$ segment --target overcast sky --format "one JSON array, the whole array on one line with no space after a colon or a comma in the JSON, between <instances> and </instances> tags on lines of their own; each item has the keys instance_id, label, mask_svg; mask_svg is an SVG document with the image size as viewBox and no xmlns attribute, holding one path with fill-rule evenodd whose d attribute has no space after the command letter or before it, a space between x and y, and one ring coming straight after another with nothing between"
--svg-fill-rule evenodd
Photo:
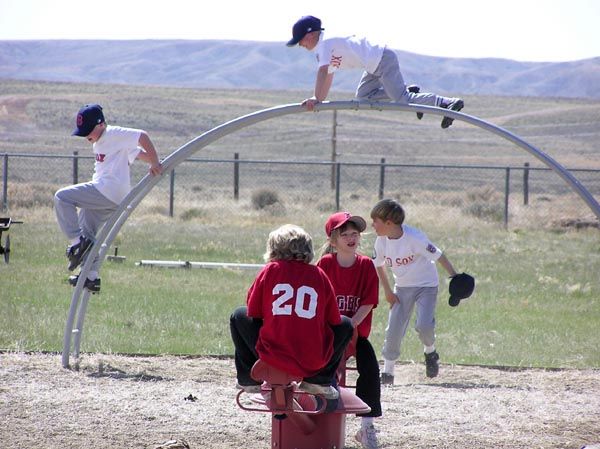
<instances>
[{"instance_id":1,"label":"overcast sky","mask_svg":"<svg viewBox=\"0 0 600 449\"><path fill-rule=\"evenodd\" d=\"M275 0L95 0L0 0L0 40L29 39L219 39L286 42L291 36L291 26L301 15L311 14L321 18L327 34L353 34L362 35L396 49L433 56L506 58L522 61L570 61L600 56L600 0L423 0L410 2L399 0L361 1L353 0L301 0L297 1Z\"/></svg>"}]
</instances>

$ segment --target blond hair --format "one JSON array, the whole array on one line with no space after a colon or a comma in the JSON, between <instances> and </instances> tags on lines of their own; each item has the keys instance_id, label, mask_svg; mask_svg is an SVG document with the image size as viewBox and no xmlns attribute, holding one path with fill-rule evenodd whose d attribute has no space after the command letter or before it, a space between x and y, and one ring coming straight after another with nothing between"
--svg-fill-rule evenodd
<instances>
[{"instance_id":1,"label":"blond hair","mask_svg":"<svg viewBox=\"0 0 600 449\"><path fill-rule=\"evenodd\" d=\"M311 236L302 228L296 225L290 224L286 224L272 231L269 235L266 246L266 251L264 255L264 261L269 262L276 260L297 260L309 263L313 260L314 254Z\"/></svg>"}]
</instances>

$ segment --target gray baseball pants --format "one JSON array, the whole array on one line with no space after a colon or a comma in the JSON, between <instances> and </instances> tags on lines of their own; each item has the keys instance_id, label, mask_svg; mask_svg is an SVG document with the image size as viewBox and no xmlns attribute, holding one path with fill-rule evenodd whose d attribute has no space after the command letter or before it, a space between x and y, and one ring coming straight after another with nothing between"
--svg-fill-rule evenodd
<instances>
[{"instance_id":1,"label":"gray baseball pants","mask_svg":"<svg viewBox=\"0 0 600 449\"><path fill-rule=\"evenodd\" d=\"M420 340L424 346L432 346L435 341L435 310L437 299L438 287L395 287L395 293L399 300L394 303L389 312L388 323L385 332L385 338L382 353L385 360L395 361L399 358L401 342L406 332L413 310L416 305L416 317L415 328L418 334Z\"/></svg>"},{"instance_id":2,"label":"gray baseball pants","mask_svg":"<svg viewBox=\"0 0 600 449\"><path fill-rule=\"evenodd\" d=\"M55 211L58 223L62 231L70 240L82 235L94 241L98 231L109 218L112 213L119 207L113 202L100 193L91 182L87 182L64 187L56 192L54 198ZM91 270L97 271L98 260L95 260Z\"/></svg>"},{"instance_id":3,"label":"gray baseball pants","mask_svg":"<svg viewBox=\"0 0 600 449\"><path fill-rule=\"evenodd\" d=\"M383 53L382 58L376 70L372 73L364 72L358 86L355 94L357 99L362 100L376 101L381 100L390 100L404 104L410 103L431 106L440 106L442 102L449 103L451 99L430 93L412 93L408 91L402 75L396 53L391 50L386 48Z\"/></svg>"}]
</instances>

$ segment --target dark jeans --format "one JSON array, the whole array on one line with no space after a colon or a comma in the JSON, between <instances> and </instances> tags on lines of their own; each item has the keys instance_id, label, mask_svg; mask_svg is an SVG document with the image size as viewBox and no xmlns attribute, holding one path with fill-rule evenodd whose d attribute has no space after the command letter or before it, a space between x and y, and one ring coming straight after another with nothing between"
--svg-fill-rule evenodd
<instances>
[{"instance_id":1,"label":"dark jeans","mask_svg":"<svg viewBox=\"0 0 600 449\"><path fill-rule=\"evenodd\" d=\"M356 353L355 357L358 374L356 385L356 395L372 408L369 413L357 415L367 417L378 417L382 415L380 396L381 396L379 364L374 350L368 339L363 337L358 337L356 345Z\"/></svg>"},{"instance_id":2,"label":"dark jeans","mask_svg":"<svg viewBox=\"0 0 600 449\"><path fill-rule=\"evenodd\" d=\"M232 339L235 347L235 363L238 383L243 386L260 384L250 377L250 372L254 364L258 359L258 355L255 349L260 329L262 325L262 320L248 317L246 305L235 309L230 318L230 327ZM320 372L313 376L304 378L306 382L322 385L330 385L353 333L353 328L349 318L342 316L342 324L331 327L334 333L333 354L326 366Z\"/></svg>"}]
</instances>

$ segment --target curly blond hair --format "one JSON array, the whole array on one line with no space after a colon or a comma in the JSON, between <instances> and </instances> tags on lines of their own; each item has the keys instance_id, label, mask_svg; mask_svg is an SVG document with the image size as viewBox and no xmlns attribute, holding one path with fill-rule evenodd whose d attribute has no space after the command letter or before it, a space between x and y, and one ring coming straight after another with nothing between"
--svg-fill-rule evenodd
<instances>
[{"instance_id":1,"label":"curly blond hair","mask_svg":"<svg viewBox=\"0 0 600 449\"><path fill-rule=\"evenodd\" d=\"M311 236L302 228L296 225L290 224L286 224L272 231L269 235L266 246L266 251L264 255L264 261L269 262L276 260L297 260L309 263L313 260L314 254L312 240Z\"/></svg>"}]
</instances>

